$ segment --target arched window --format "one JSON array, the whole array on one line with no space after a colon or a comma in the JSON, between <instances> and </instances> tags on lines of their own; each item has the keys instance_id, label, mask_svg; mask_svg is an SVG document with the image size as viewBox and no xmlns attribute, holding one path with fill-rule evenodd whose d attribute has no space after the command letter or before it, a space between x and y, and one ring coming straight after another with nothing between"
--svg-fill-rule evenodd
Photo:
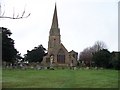
<instances>
[{"instance_id":1,"label":"arched window","mask_svg":"<svg viewBox=\"0 0 120 90\"><path fill-rule=\"evenodd\" d=\"M57 62L60 63L65 63L65 54L63 50L61 49L60 49L57 55Z\"/></svg>"}]
</instances>

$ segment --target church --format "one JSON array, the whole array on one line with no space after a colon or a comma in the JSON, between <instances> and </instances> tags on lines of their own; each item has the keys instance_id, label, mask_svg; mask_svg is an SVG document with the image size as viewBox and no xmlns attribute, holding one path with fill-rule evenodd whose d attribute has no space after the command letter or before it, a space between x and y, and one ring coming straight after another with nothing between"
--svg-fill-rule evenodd
<instances>
[{"instance_id":1,"label":"church","mask_svg":"<svg viewBox=\"0 0 120 90\"><path fill-rule=\"evenodd\" d=\"M55 3L55 7L53 16L52 23L49 33L48 49L48 53L47 51L48 54L45 56L44 57L42 62L40 63L44 66L49 67L52 65L54 67L62 67L75 66L77 65L77 61L78 53L72 50L73 51L68 52L68 51L65 47L61 42L60 28L59 27L58 23L57 10L56 5Z\"/></svg>"}]
</instances>

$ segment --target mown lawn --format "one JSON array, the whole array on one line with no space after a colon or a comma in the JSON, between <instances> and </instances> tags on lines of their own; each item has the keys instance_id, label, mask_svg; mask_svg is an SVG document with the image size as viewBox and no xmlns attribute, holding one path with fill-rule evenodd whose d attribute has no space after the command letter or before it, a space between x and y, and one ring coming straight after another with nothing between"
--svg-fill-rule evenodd
<instances>
[{"instance_id":1,"label":"mown lawn","mask_svg":"<svg viewBox=\"0 0 120 90\"><path fill-rule=\"evenodd\" d=\"M0 89L2 89L2 68L0 66Z\"/></svg>"},{"instance_id":2,"label":"mown lawn","mask_svg":"<svg viewBox=\"0 0 120 90\"><path fill-rule=\"evenodd\" d=\"M13 70L6 70L4 69L2 73L2 82L3 88L117 88L118 86L118 71L116 70L83 70L66 70L68 69L62 70L21 70L17 69Z\"/></svg>"}]
</instances>

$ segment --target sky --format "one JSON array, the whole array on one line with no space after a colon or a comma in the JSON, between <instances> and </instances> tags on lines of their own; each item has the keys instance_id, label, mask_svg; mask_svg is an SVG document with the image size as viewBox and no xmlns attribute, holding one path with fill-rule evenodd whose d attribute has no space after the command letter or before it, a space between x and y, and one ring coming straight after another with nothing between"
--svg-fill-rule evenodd
<instances>
[{"instance_id":1,"label":"sky","mask_svg":"<svg viewBox=\"0 0 120 90\"><path fill-rule=\"evenodd\" d=\"M32 14L27 18L15 20L9 19L0 19L0 27L5 27L11 30L12 33L11 38L15 40L15 48L23 55L27 53L27 50L31 50L35 47L41 44L47 49L48 47L48 38L53 16L55 4L56 1L57 6L57 10L58 20L61 36L61 41L64 45L68 51L74 50L75 51L79 53L83 51L83 49L87 48L88 47L93 46L96 41L103 41L106 45L109 51L118 51L118 1L120 0L0 0L0 2L2 6L2 12L6 11L5 12L4 16L12 16L14 11L16 16L19 12L19 15L21 15L25 8L26 12L26 15L30 13Z\"/></svg>"}]
</instances>

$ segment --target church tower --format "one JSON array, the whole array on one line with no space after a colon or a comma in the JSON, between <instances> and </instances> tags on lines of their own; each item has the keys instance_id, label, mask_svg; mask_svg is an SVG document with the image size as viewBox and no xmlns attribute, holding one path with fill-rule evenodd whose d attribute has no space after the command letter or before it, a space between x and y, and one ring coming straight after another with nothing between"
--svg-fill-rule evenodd
<instances>
[{"instance_id":1,"label":"church tower","mask_svg":"<svg viewBox=\"0 0 120 90\"><path fill-rule=\"evenodd\" d=\"M76 60L78 59L73 56L77 55L74 51L68 52L64 45L61 43L61 38L60 31L58 23L57 10L56 5L55 3L55 7L53 15L52 23L49 33L48 49L48 54L44 57L42 62L40 63L44 66L49 67L52 65L55 67L60 67L58 66L62 67L61 66L63 67L70 66L70 65L75 66L77 61Z\"/></svg>"},{"instance_id":2,"label":"church tower","mask_svg":"<svg viewBox=\"0 0 120 90\"><path fill-rule=\"evenodd\" d=\"M60 46L61 41L60 34L60 30L58 25L58 21L57 12L56 4L55 3L55 7L53 16L51 28L49 34L48 48L48 54L50 54L56 49Z\"/></svg>"}]
</instances>

